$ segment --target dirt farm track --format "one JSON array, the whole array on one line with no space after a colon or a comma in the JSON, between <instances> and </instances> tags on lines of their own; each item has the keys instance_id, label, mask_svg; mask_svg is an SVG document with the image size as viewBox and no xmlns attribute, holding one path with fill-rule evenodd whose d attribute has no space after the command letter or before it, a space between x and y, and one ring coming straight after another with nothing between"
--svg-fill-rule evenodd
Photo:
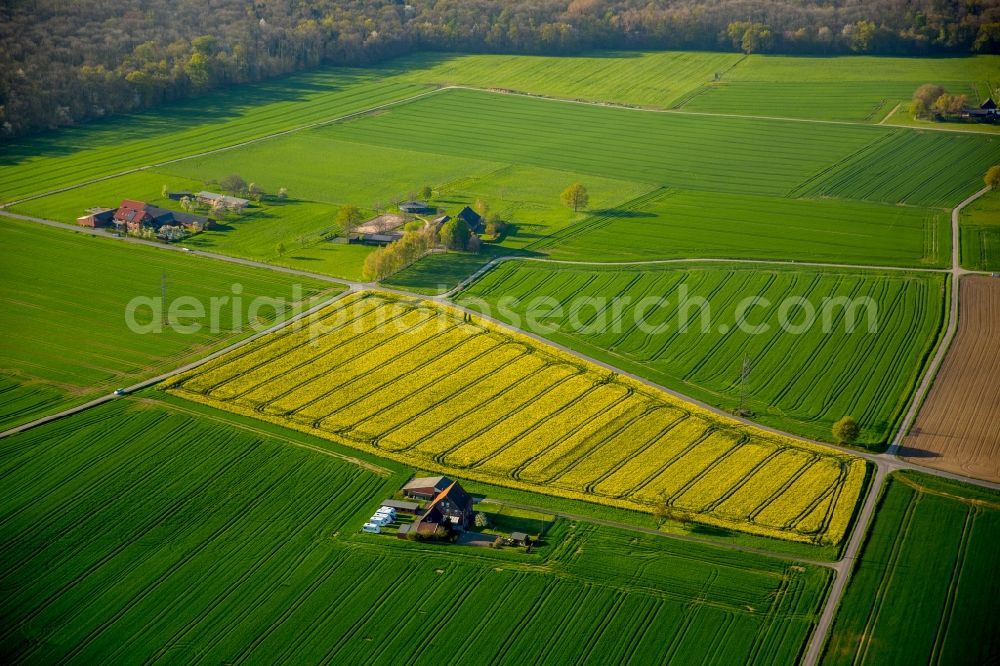
<instances>
[{"instance_id":1,"label":"dirt farm track","mask_svg":"<svg viewBox=\"0 0 1000 666\"><path fill-rule=\"evenodd\" d=\"M961 302L959 329L926 401L899 454L913 463L996 482L1000 481L1000 279L982 276L965 276L960 284Z\"/></svg>"}]
</instances>

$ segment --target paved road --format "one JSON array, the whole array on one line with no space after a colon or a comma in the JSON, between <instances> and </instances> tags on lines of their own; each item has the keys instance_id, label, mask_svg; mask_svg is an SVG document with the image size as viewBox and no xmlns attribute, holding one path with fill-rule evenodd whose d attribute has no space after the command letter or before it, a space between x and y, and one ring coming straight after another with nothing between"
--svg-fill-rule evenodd
<instances>
[{"instance_id":1,"label":"paved road","mask_svg":"<svg viewBox=\"0 0 1000 666\"><path fill-rule=\"evenodd\" d=\"M986 193L989 188L984 188L967 198L952 210L951 302L947 327L935 354L911 400L910 405L887 451L877 457L878 469L861 512L856 522L843 558L845 562L853 562L868 532L878 498L882 490L888 471L904 468L913 469L938 476L956 479L976 485L998 489L1000 485L950 474L941 474L936 470L919 466L899 458L897 453L917 413L942 361L948 350L957 328L959 305L959 284L961 276L967 272L960 266L960 215L962 209ZM818 662L832 626L836 612L852 573L850 567L838 571L823 611L812 636L803 661L804 666L815 666Z\"/></svg>"},{"instance_id":2,"label":"paved road","mask_svg":"<svg viewBox=\"0 0 1000 666\"><path fill-rule=\"evenodd\" d=\"M833 268L947 272L952 275L951 298L948 326L935 354L914 395L909 408L888 451L883 454L867 454L788 434L733 415L526 331L515 329L500 321L454 304L459 309L485 318L497 325L520 333L613 372L621 374L713 413L771 433L817 444L862 457L876 465L876 473L842 559L835 563L815 563L835 568L836 577L822 615L806 652L804 663L810 666L817 663L838 604L849 579L850 569L869 526L878 497L888 473L897 469L913 469L990 488L1000 488L1000 485L921 467L897 457L901 442L914 418L954 335L957 326L960 276L971 272L961 268L959 262L959 217L961 209L986 192L985 188L966 199L952 211L952 265L950 269L931 269L802 262L714 259L686 259L628 263L635 266L641 263L686 263L705 262L786 265ZM201 251L197 255L221 261L277 271L317 280L348 285L346 291L288 320L188 365L129 387L129 392L151 386L177 373L191 369L306 316L348 293L376 287L372 284L343 281L319 274ZM286 130L201 153L128 170L9 202L0 208L158 166L235 149L311 128L362 115L381 108L391 107L450 89L485 90L469 86L447 86L354 113ZM872 125L864 123L657 109L622 107L636 111L841 125ZM0 434L4 437L85 410L113 399L111 394L79 406L17 427ZM381 289L393 293L443 301L453 296L498 263L510 258L505 256L491 262L444 295L427 297L393 289ZM108 233L0 210L0 215L108 238ZM602 106L618 106L611 104L569 100L517 93L503 93L548 100L552 102ZM186 252L183 248L132 238L121 238L123 242L143 244L170 251ZM960 131L949 128L926 127L919 130ZM716 543L720 547L747 550L740 547ZM917 128L879 123L912 131ZM533 258L527 260L571 263ZM579 517L596 523L601 521ZM779 554L767 553L775 557L783 557Z\"/></svg>"}]
</instances>

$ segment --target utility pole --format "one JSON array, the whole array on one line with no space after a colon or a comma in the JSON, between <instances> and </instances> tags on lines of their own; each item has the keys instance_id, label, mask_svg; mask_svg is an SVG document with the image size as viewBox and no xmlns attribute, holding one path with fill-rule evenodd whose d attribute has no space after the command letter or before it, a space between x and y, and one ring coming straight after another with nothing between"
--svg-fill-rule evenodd
<instances>
[{"instance_id":1,"label":"utility pole","mask_svg":"<svg viewBox=\"0 0 1000 666\"><path fill-rule=\"evenodd\" d=\"M743 360L740 379L740 401L738 414L741 416L747 415L747 411L745 407L747 392L747 388L746 386L750 371L750 364L748 355L745 354Z\"/></svg>"}]
</instances>

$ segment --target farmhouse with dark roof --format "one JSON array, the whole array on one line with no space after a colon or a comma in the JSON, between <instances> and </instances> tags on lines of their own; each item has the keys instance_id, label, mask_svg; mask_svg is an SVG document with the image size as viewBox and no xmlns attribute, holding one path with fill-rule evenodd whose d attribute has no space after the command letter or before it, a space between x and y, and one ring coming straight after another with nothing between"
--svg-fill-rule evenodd
<instances>
[{"instance_id":1,"label":"farmhouse with dark roof","mask_svg":"<svg viewBox=\"0 0 1000 666\"><path fill-rule=\"evenodd\" d=\"M470 230L478 234L482 232L483 228L483 218L475 211L471 207L466 206L458 213L456 217L466 222Z\"/></svg>"}]
</instances>

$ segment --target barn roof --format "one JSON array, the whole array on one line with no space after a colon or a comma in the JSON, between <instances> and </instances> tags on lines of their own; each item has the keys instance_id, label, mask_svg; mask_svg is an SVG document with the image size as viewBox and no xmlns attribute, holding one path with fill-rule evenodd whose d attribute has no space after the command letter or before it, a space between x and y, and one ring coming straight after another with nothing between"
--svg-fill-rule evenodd
<instances>
[{"instance_id":1,"label":"barn roof","mask_svg":"<svg viewBox=\"0 0 1000 666\"><path fill-rule=\"evenodd\" d=\"M403 486L403 490L414 489L420 489L431 488L439 492L453 483L448 477L442 476L435 476L433 477L418 477L413 479Z\"/></svg>"},{"instance_id":2,"label":"barn roof","mask_svg":"<svg viewBox=\"0 0 1000 666\"><path fill-rule=\"evenodd\" d=\"M982 103L980 107L981 109L988 110L997 109L997 105L995 101L991 98L987 98L987 100Z\"/></svg>"}]
</instances>

